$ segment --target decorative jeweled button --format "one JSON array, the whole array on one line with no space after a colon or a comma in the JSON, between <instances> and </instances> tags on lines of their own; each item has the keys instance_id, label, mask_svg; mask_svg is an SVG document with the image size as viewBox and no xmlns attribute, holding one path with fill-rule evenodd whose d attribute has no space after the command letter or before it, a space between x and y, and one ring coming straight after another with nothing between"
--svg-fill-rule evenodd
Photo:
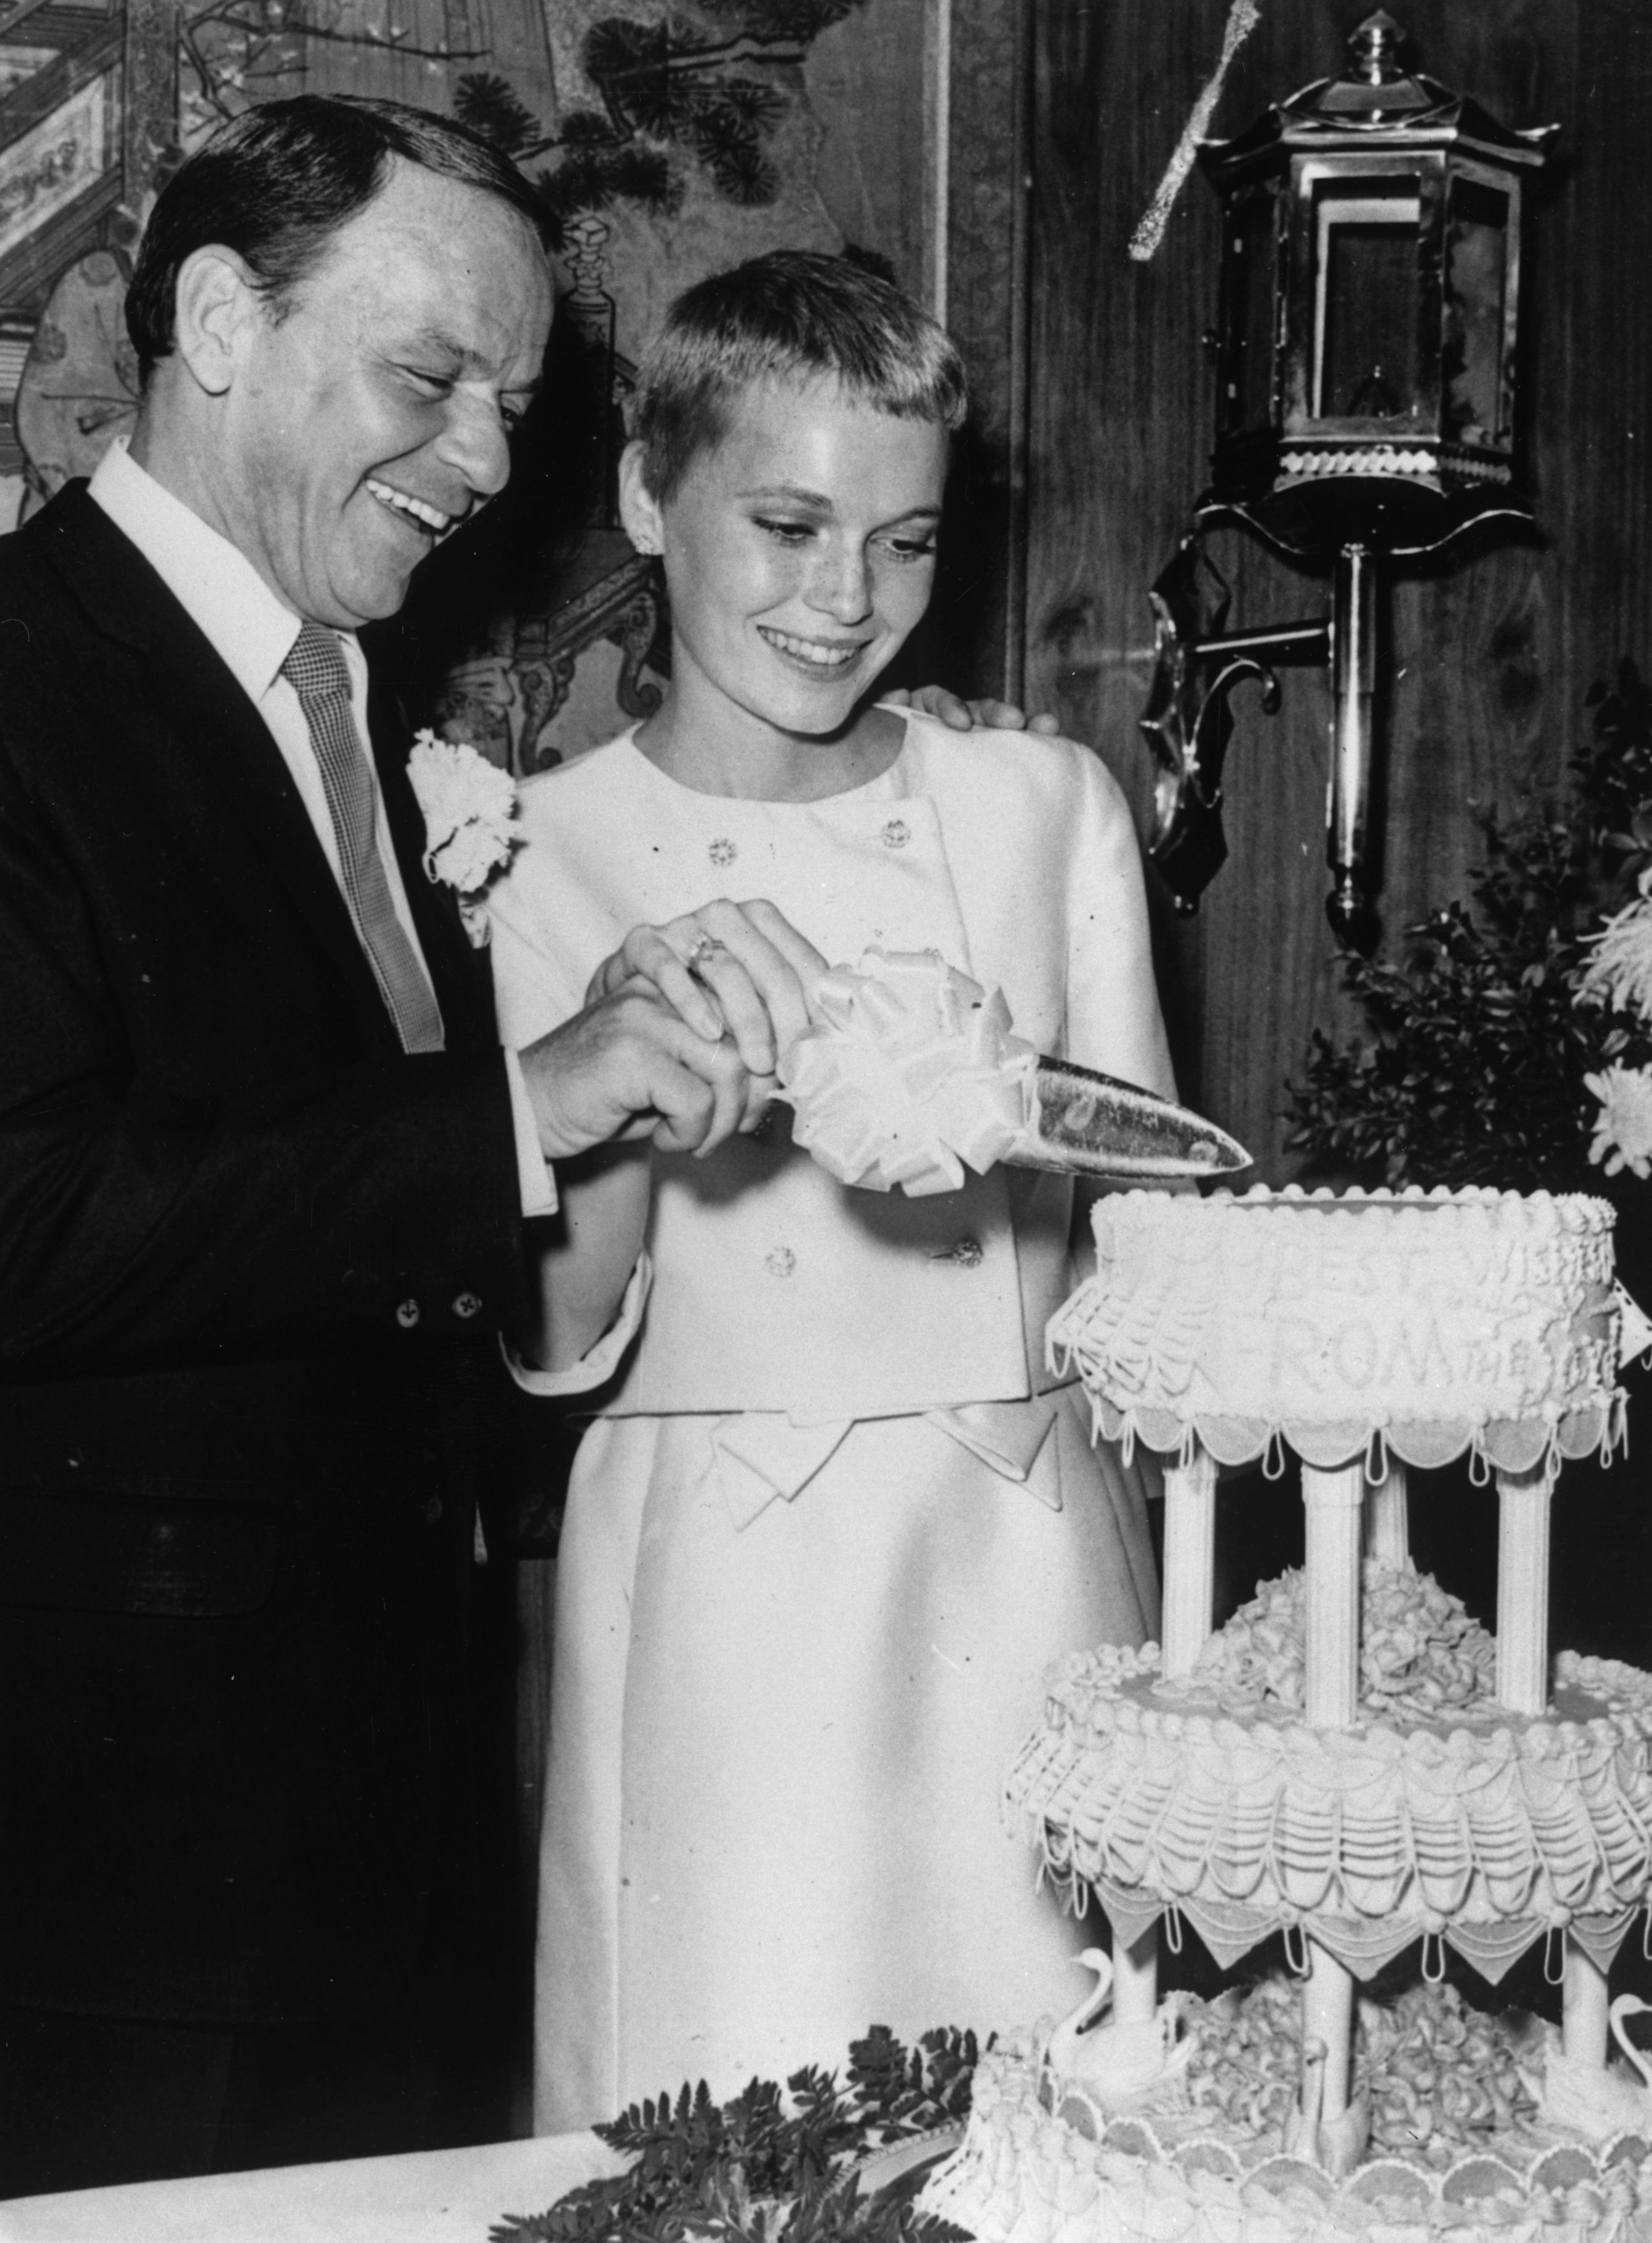
<instances>
[{"instance_id":1,"label":"decorative jeweled button","mask_svg":"<svg viewBox=\"0 0 1652 2243\"><path fill-rule=\"evenodd\" d=\"M734 863L737 855L736 846L733 840L727 838L717 838L711 841L708 847L709 859L714 866L725 867Z\"/></svg>"},{"instance_id":2,"label":"decorative jeweled button","mask_svg":"<svg viewBox=\"0 0 1652 2243\"><path fill-rule=\"evenodd\" d=\"M399 1326L405 1330L411 1330L420 1323L420 1312L419 1304L416 1300L408 1299L399 1304L395 1311L395 1317Z\"/></svg>"},{"instance_id":3,"label":"decorative jeweled button","mask_svg":"<svg viewBox=\"0 0 1652 2243\"><path fill-rule=\"evenodd\" d=\"M910 829L903 820L897 818L890 820L882 827L881 839L886 848L896 850L904 847L910 838Z\"/></svg>"},{"instance_id":4,"label":"decorative jeweled button","mask_svg":"<svg viewBox=\"0 0 1652 2243\"><path fill-rule=\"evenodd\" d=\"M765 1265L770 1274L778 1278L788 1278L794 1273L796 1266L796 1255L789 1248L782 1246L771 1249L765 1258Z\"/></svg>"},{"instance_id":5,"label":"decorative jeweled button","mask_svg":"<svg viewBox=\"0 0 1652 2243\"><path fill-rule=\"evenodd\" d=\"M472 1291L467 1290L461 1292L453 1302L453 1313L463 1321L472 1319L479 1313L482 1305L480 1297Z\"/></svg>"},{"instance_id":6,"label":"decorative jeweled button","mask_svg":"<svg viewBox=\"0 0 1652 2243\"><path fill-rule=\"evenodd\" d=\"M984 1249L979 1241L970 1235L966 1234L959 1237L942 1258L949 1259L962 1269L971 1270L978 1267L984 1258Z\"/></svg>"}]
</instances>

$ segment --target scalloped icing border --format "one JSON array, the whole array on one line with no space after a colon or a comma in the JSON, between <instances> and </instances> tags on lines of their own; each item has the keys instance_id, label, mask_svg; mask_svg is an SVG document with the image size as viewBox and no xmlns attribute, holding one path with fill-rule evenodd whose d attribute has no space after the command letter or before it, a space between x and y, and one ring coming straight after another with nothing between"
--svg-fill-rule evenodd
<instances>
[{"instance_id":1,"label":"scalloped icing border","mask_svg":"<svg viewBox=\"0 0 1652 2243\"><path fill-rule=\"evenodd\" d=\"M1093 1889L1113 1919L1138 1926L1170 1909L1185 1912L1220 1960L1234 1959L1274 1931L1302 1923L1352 1968L1370 1971L1424 1933L1440 1934L1494 1981L1554 1926L1568 1926L1599 1962L1608 1963L1652 1887L1652 1677L1622 1664L1561 1653L1555 1665L1558 1687L1586 1696L1599 1712L1525 1718L1492 1706L1481 1723L1375 1721L1353 1731L1315 1730L1293 1714L1154 1703L1151 1661L1127 1675L1104 1655L1070 1654L1051 1675L1044 1721L1024 1741L1006 1779L1004 1803L1075 1910Z\"/></svg>"},{"instance_id":2,"label":"scalloped icing border","mask_svg":"<svg viewBox=\"0 0 1652 2243\"><path fill-rule=\"evenodd\" d=\"M1331 1470L1363 1459L1373 1482L1386 1478L1389 1455L1419 1469L1434 1469L1469 1452L1477 1485L1493 1471L1521 1475L1540 1467L1552 1478L1561 1464L1599 1452L1604 1465L1627 1448L1625 1389L1614 1386L1608 1401L1556 1416L1521 1419L1461 1417L1424 1421L1368 1418L1333 1421L1267 1420L1199 1412L1188 1417L1134 1405L1118 1408L1092 1387L1076 1347L1051 1347L1051 1369L1065 1377L1076 1363L1091 1404L1092 1436L1118 1444L1126 1467L1138 1443L1185 1468L1200 1445L1219 1464L1232 1468L1263 1458L1270 1478L1282 1472L1285 1445L1316 1469Z\"/></svg>"},{"instance_id":3,"label":"scalloped icing border","mask_svg":"<svg viewBox=\"0 0 1652 2243\"><path fill-rule=\"evenodd\" d=\"M1108 2243L1120 2236L1174 2239L1174 2243L1235 2243L1254 2235L1272 2243L1311 2243L1328 2232L1358 2235L1370 2243L1418 2243L1418 2237L1444 2232L1459 2243L1517 2235L1548 2243L1648 2243L1652 2237L1652 2160L1641 2137L1621 2135L1596 2149L1577 2139L1538 2145L1528 2158L1504 2155L1503 2145L1468 2152L1438 2175L1390 2155L1367 2162L1340 2185L1304 2161L1246 2141L1247 2166L1214 2125L1172 2147L1141 2118L1111 2121L1095 2141L1046 2112L1039 2097L1037 2055L1014 2038L983 2055L977 2069L972 2113L958 2151L928 2179L917 2210L964 2226L986 2243ZM1508 2193L1522 2192L1524 2206L1511 2218ZM1488 2217L1477 2224L1473 2207L1484 2199Z\"/></svg>"}]
</instances>

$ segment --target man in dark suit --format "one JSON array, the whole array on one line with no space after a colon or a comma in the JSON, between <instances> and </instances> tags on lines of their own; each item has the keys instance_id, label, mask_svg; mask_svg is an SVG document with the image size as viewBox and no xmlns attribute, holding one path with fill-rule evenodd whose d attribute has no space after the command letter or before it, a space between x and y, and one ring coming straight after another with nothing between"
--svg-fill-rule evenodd
<instances>
[{"instance_id":1,"label":"man in dark suit","mask_svg":"<svg viewBox=\"0 0 1652 2243\"><path fill-rule=\"evenodd\" d=\"M162 196L145 239L129 308L146 384L132 442L0 546L0 2194L420 2143L464 1903L463 1586L500 1364L497 1336L517 1312L523 1223L554 1219L554 1161L641 1128L683 1146L713 1142L751 1112L752 1070L633 985L520 1054L496 1044L485 962L423 873L403 718L369 684L353 632L400 606L411 570L506 482L509 430L534 391L552 296L531 191L500 155L457 128L391 105L304 99L252 111L186 165ZM740 1046L762 1074L762 1001Z\"/></svg>"}]
</instances>

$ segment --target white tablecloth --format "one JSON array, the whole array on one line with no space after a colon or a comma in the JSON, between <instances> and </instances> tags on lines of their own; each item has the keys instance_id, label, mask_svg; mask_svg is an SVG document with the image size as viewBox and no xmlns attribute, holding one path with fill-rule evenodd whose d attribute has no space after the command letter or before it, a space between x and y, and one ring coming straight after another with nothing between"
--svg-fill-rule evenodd
<instances>
[{"instance_id":1,"label":"white tablecloth","mask_svg":"<svg viewBox=\"0 0 1652 2243\"><path fill-rule=\"evenodd\" d=\"M620 2171L623 2162L589 2133L481 2147L129 2186L19 2199L0 2203L0 2238L6 2243L486 2243L490 2225L506 2213L535 2213L583 2181Z\"/></svg>"}]
</instances>

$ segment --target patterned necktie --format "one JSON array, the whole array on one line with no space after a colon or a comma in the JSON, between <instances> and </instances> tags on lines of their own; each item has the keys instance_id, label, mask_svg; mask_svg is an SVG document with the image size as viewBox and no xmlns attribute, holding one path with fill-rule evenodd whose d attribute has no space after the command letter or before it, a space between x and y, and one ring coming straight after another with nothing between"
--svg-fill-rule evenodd
<instances>
[{"instance_id":1,"label":"patterned necktie","mask_svg":"<svg viewBox=\"0 0 1652 2243\"><path fill-rule=\"evenodd\" d=\"M306 621L281 668L298 694L322 778L339 857L342 889L360 941L406 1053L439 1052L446 1044L441 1015L426 972L395 908L375 834L377 793L374 774L353 722L348 672L337 634Z\"/></svg>"}]
</instances>

